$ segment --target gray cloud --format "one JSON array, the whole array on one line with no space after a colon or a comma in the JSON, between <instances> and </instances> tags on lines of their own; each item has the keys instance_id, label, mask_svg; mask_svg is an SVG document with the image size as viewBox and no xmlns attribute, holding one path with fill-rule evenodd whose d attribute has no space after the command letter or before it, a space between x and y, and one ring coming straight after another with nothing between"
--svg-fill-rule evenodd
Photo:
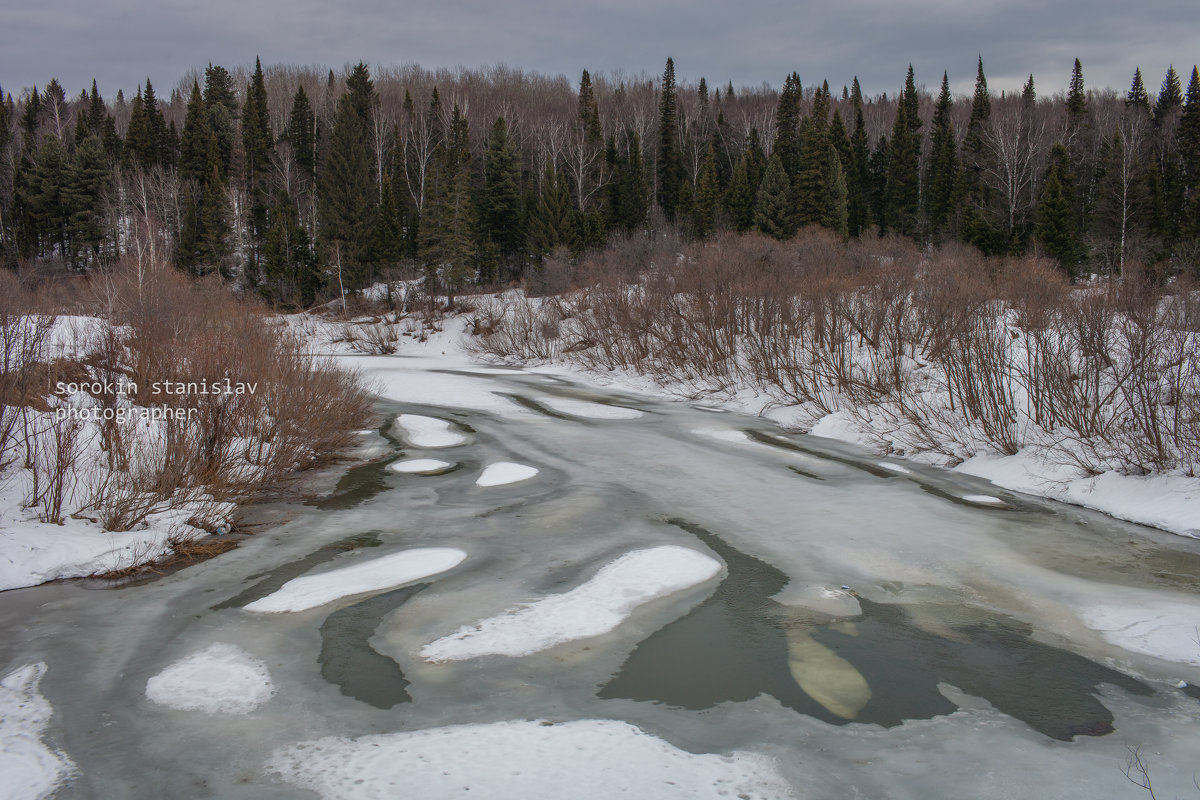
<instances>
[{"instance_id":1,"label":"gray cloud","mask_svg":"<svg viewBox=\"0 0 1200 800\"><path fill-rule=\"evenodd\" d=\"M106 0L99 5L81 0L48 0L5 11L5 46L0 52L0 84L9 92L58 78L72 95L96 78L107 97L121 87L128 92L148 77L165 93L191 70L211 62L233 67L248 64L259 54L265 63L324 64L336 70L360 59L377 66L416 62L431 68L505 63L518 68L576 77L581 70L660 73L667 54L675 57L679 78L740 85L781 84L783 76L796 69L806 85L826 79L837 89L858 75L867 94L897 91L911 62L919 82L935 89L946 69L956 92L971 91L977 55L982 55L992 90L1018 90L1031 71L1042 95L1065 89L1075 56L1082 60L1087 86L1126 89L1135 66L1141 66L1149 88L1155 88L1170 62L1185 74L1200 57L1200 7L1192 0L1150 0L1137 6L1121 0L1070 2L919 0L915 2L746 0L742 3L674 0L551 1L417 0L401 3L378 0L344 0L336 4L314 0L211 0L207 3Z\"/></svg>"}]
</instances>

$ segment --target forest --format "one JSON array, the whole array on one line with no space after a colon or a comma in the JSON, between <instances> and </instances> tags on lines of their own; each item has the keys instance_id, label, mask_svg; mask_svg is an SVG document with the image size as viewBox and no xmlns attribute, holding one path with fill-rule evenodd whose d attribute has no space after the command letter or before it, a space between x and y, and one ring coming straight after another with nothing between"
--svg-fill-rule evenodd
<instances>
[{"instance_id":1,"label":"forest","mask_svg":"<svg viewBox=\"0 0 1200 800\"><path fill-rule=\"evenodd\" d=\"M1142 272L1157 277L1200 271L1200 75L1193 66L1186 88L1173 66L1153 93L1137 68L1127 92L1087 89L1076 59L1067 94L1038 95L1032 74L1021 94L991 94L980 58L973 97L954 97L945 74L935 94L920 87L910 67L895 95L862 96L857 79L838 90L788 74L781 89L678 84L670 58L661 77L548 76L502 67L431 71L414 65L371 72L362 62L343 73L291 66L196 70L161 97L149 79L132 94L105 98L95 84L72 97L56 79L15 96L0 92L0 248L7 266L83 273L127 258L171 263L194 275L218 274L240 292L256 293L282 308L304 308L387 279L424 275L431 290L454 294L470 286L502 286L539 270L548 254L574 260L628 234L669 230L692 242L725 232L757 231L785 241L807 226L821 226L844 238L895 234L927 247L962 242L989 256L1031 255L1053 259L1069 278Z\"/></svg>"}]
</instances>

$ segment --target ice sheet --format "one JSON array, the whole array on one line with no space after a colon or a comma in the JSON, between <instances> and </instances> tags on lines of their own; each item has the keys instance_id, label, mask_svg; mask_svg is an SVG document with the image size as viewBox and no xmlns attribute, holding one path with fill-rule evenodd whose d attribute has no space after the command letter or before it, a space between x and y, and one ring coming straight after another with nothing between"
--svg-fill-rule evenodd
<instances>
[{"instance_id":1,"label":"ice sheet","mask_svg":"<svg viewBox=\"0 0 1200 800\"><path fill-rule=\"evenodd\" d=\"M215 643L205 649L176 661L148 681L146 687L146 696L153 702L180 710L199 711L209 714L248 714L266 703L276 692L266 665L239 647L226 643Z\"/></svg>"}]
</instances>

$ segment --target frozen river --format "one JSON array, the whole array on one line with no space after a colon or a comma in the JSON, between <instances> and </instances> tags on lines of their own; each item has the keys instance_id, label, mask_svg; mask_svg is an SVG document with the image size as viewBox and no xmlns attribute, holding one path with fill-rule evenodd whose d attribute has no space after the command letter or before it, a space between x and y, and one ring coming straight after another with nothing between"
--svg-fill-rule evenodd
<instances>
[{"instance_id":1,"label":"frozen river","mask_svg":"<svg viewBox=\"0 0 1200 800\"><path fill-rule=\"evenodd\" d=\"M72 582L0 593L0 674L44 662L40 693L54 710L43 738L74 765L58 796L68 798L518 797L1107 798L1149 797L1122 774L1130 748L1140 748L1159 797L1200 797L1200 693L1185 683L1200 681L1200 543L997 489L985 482L876 457L830 441L788 434L757 418L585 389L554 375L500 370L448 370L432 360L359 358L356 363L381 381L381 426L362 436L370 464L350 469L320 504L266 506L255 512L273 523L228 554L148 583L113 590Z\"/></svg>"}]
</instances>

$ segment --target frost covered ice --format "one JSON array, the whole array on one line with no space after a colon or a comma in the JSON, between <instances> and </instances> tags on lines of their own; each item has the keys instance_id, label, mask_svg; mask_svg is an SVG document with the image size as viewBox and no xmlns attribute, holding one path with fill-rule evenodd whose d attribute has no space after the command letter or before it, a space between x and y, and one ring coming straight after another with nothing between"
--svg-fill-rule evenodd
<instances>
[{"instance_id":1,"label":"frost covered ice","mask_svg":"<svg viewBox=\"0 0 1200 800\"><path fill-rule=\"evenodd\" d=\"M147 681L146 696L153 702L180 710L199 711L209 714L247 714L266 703L276 691L265 663L236 646L225 643L217 643L175 662Z\"/></svg>"},{"instance_id":2,"label":"frost covered ice","mask_svg":"<svg viewBox=\"0 0 1200 800\"><path fill-rule=\"evenodd\" d=\"M448 421L432 417L409 414L400 414L395 421L395 426L408 442L415 447L430 448L438 448L451 447L463 444L468 440L466 436L453 430Z\"/></svg>"},{"instance_id":3,"label":"frost covered ice","mask_svg":"<svg viewBox=\"0 0 1200 800\"><path fill-rule=\"evenodd\" d=\"M394 462L389 465L389 469L395 472L405 474L428 475L446 471L454 465L449 462L433 459L413 459Z\"/></svg>"},{"instance_id":4,"label":"frost covered ice","mask_svg":"<svg viewBox=\"0 0 1200 800\"><path fill-rule=\"evenodd\" d=\"M538 399L538 402L557 412L578 417L608 420L625 420L638 418L644 415L642 411L626 407L559 397L544 396Z\"/></svg>"},{"instance_id":5,"label":"frost covered ice","mask_svg":"<svg viewBox=\"0 0 1200 800\"><path fill-rule=\"evenodd\" d=\"M465 559L466 552L453 548L416 548L402 551L363 562L311 575L305 575L287 582L278 591L244 606L247 611L273 613L308 610L348 596L392 588L451 569Z\"/></svg>"},{"instance_id":6,"label":"frost covered ice","mask_svg":"<svg viewBox=\"0 0 1200 800\"><path fill-rule=\"evenodd\" d=\"M72 761L62 752L51 749L41 738L53 713L52 707L39 692L39 683L46 670L44 662L19 667L0 680L0 800L32 800L49 797L58 786L76 771Z\"/></svg>"},{"instance_id":7,"label":"frost covered ice","mask_svg":"<svg viewBox=\"0 0 1200 800\"><path fill-rule=\"evenodd\" d=\"M971 494L969 495L964 495L960 498L965 502L980 505L998 507L1006 507L1004 501L997 497L989 495L979 495Z\"/></svg>"},{"instance_id":8,"label":"frost covered ice","mask_svg":"<svg viewBox=\"0 0 1200 800\"><path fill-rule=\"evenodd\" d=\"M266 767L291 783L314 791L322 797L353 800L403 795L417 800L483 796L491 800L549 800L585 796L591 800L642 797L657 800L702 800L738 797L753 800L795 797L773 760L763 755L736 751L728 755L694 754L681 750L625 722L610 720L582 720L560 723L520 720L367 736L357 739L329 737L276 750Z\"/></svg>"},{"instance_id":9,"label":"frost covered ice","mask_svg":"<svg viewBox=\"0 0 1200 800\"><path fill-rule=\"evenodd\" d=\"M509 462L497 462L487 466L476 481L476 485L482 487L490 487L514 483L530 479L537 475L539 471L536 467Z\"/></svg>"},{"instance_id":10,"label":"frost covered ice","mask_svg":"<svg viewBox=\"0 0 1200 800\"><path fill-rule=\"evenodd\" d=\"M462 628L421 648L421 656L430 661L463 660L485 655L525 656L567 642L601 635L614 629L639 606L706 581L721 572L721 563L693 549L670 545L626 553L602 568L592 579L566 593L550 596Z\"/></svg>"},{"instance_id":11,"label":"frost covered ice","mask_svg":"<svg viewBox=\"0 0 1200 800\"><path fill-rule=\"evenodd\" d=\"M1134 597L1126 604L1103 604L1082 610L1082 616L1086 625L1099 633L1108 642L1124 649L1179 663L1200 665L1200 640L1197 633L1200 628L1200 603Z\"/></svg>"}]
</instances>

